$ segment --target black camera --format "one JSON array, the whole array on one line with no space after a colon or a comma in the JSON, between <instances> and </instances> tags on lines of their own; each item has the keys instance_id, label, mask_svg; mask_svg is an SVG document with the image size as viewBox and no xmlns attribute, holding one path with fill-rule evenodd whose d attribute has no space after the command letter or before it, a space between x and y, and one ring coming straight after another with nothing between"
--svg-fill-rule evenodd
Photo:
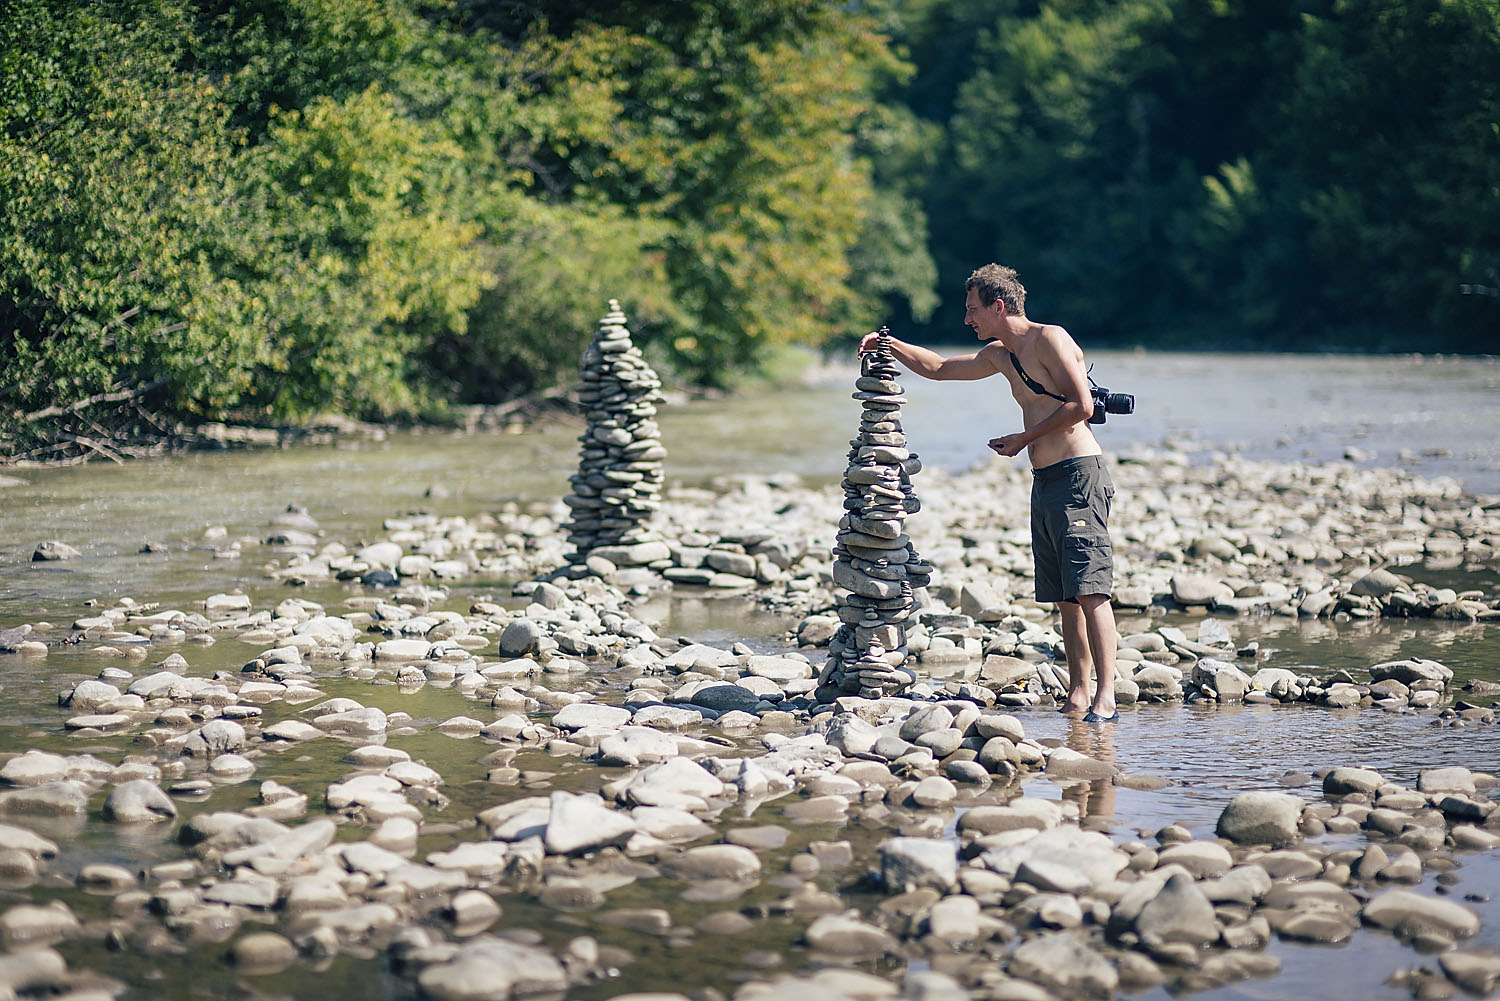
<instances>
[{"instance_id":1,"label":"black camera","mask_svg":"<svg viewBox=\"0 0 1500 1001\"><path fill-rule=\"evenodd\" d=\"M1105 422L1107 414L1131 414L1134 410L1134 395L1124 393L1114 393L1091 382L1091 398L1093 411L1087 422L1094 424L1101 424Z\"/></svg>"}]
</instances>

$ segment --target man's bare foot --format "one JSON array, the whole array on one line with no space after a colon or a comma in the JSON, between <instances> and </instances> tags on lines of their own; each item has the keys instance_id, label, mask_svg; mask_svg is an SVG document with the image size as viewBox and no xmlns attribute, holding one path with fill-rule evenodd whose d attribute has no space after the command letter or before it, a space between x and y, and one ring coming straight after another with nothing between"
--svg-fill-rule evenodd
<instances>
[{"instance_id":1,"label":"man's bare foot","mask_svg":"<svg viewBox=\"0 0 1500 1001\"><path fill-rule=\"evenodd\" d=\"M1059 712L1070 715L1087 713L1090 709L1090 703L1086 693L1080 693L1076 695L1070 693L1059 708Z\"/></svg>"}]
</instances>

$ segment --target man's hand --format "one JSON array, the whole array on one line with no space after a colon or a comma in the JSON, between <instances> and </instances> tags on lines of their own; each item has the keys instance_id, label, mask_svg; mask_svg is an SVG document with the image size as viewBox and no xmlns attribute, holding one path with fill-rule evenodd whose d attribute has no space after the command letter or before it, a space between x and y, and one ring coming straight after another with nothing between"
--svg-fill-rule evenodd
<instances>
[{"instance_id":1,"label":"man's hand","mask_svg":"<svg viewBox=\"0 0 1500 1001\"><path fill-rule=\"evenodd\" d=\"M1019 455L1026 447L1027 443L1024 435L1019 433L1001 436L990 440L987 445L1000 456L1013 457Z\"/></svg>"},{"instance_id":2,"label":"man's hand","mask_svg":"<svg viewBox=\"0 0 1500 1001\"><path fill-rule=\"evenodd\" d=\"M857 350L857 355L862 355L876 350L880 332L870 332L862 337Z\"/></svg>"}]
</instances>

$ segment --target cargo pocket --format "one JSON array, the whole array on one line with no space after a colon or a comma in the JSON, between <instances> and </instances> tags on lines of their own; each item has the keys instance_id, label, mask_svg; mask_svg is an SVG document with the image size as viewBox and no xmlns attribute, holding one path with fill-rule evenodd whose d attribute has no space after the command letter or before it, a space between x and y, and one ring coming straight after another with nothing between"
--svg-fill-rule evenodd
<instances>
[{"instance_id":1,"label":"cargo pocket","mask_svg":"<svg viewBox=\"0 0 1500 1001\"><path fill-rule=\"evenodd\" d=\"M1071 597L1079 594L1110 593L1112 589L1112 547L1106 526L1096 511L1087 508L1065 509L1067 524L1063 544L1064 561L1063 574L1064 592Z\"/></svg>"}]
</instances>

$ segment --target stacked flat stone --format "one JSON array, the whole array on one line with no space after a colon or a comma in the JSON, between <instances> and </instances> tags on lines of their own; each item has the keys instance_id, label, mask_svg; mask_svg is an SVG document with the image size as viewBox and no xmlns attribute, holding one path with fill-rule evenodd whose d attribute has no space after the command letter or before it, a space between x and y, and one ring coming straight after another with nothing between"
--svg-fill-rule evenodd
<instances>
[{"instance_id":1,"label":"stacked flat stone","mask_svg":"<svg viewBox=\"0 0 1500 1001\"><path fill-rule=\"evenodd\" d=\"M858 437L852 441L843 482L845 512L839 524L831 576L840 591L837 610L841 625L829 645L829 656L819 677L818 701L852 694L873 698L900 693L917 679L907 667L906 622L917 606L915 590L928 585L933 567L919 556L902 527L906 517L921 509L910 478L922 468L916 455L908 451L901 423L902 387L895 380L898 370L890 352L888 331L883 328L874 350L864 354L854 396L863 406Z\"/></svg>"},{"instance_id":2,"label":"stacked flat stone","mask_svg":"<svg viewBox=\"0 0 1500 1001\"><path fill-rule=\"evenodd\" d=\"M574 491L563 499L571 510L567 541L576 548L579 562L600 547L630 547L653 539L648 523L658 506L665 454L656 420L656 404L662 402L660 379L634 344L618 301L612 299L582 359L578 397L587 417L587 430L580 436L580 459L577 473L569 479Z\"/></svg>"}]
</instances>

